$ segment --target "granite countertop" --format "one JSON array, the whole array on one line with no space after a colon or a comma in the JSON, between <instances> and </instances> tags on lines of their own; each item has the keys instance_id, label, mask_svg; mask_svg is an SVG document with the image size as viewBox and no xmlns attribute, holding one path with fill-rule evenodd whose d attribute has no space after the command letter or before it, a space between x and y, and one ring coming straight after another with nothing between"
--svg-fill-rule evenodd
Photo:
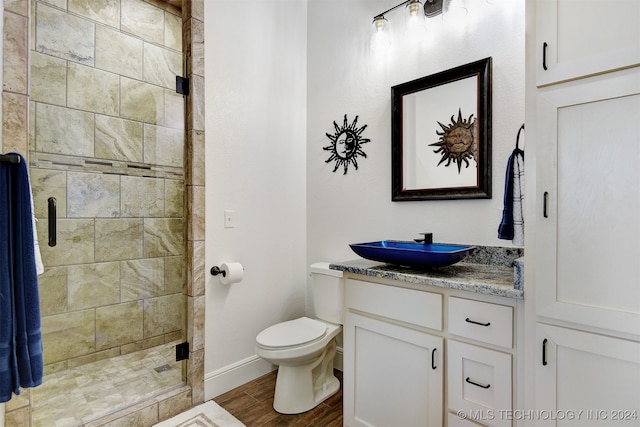
<instances>
[{"instance_id":1,"label":"granite countertop","mask_svg":"<svg viewBox=\"0 0 640 427\"><path fill-rule=\"evenodd\" d=\"M361 259L342 262L330 263L330 269L373 277L395 280L408 283L429 285L444 288L454 289L517 299L524 299L523 273L524 261L522 257L515 259L499 259L496 263L492 248L479 248L476 256L467 258L470 262L465 261L449 266L425 271Z\"/></svg>"}]
</instances>

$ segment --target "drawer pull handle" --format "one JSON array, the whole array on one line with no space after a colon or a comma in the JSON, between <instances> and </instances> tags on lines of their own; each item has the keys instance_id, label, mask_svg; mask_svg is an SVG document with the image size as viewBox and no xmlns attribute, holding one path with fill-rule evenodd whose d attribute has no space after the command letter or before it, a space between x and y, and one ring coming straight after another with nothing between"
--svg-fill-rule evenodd
<instances>
[{"instance_id":1,"label":"drawer pull handle","mask_svg":"<svg viewBox=\"0 0 640 427\"><path fill-rule=\"evenodd\" d=\"M490 388L491 385L490 384L484 385L477 383L471 380L470 381L470 377L468 377L464 380L468 383L484 389L486 389Z\"/></svg>"},{"instance_id":2,"label":"drawer pull handle","mask_svg":"<svg viewBox=\"0 0 640 427\"><path fill-rule=\"evenodd\" d=\"M482 326L486 327L490 326L490 322L484 323L471 320L467 317L465 320L465 322L466 322Z\"/></svg>"},{"instance_id":3,"label":"drawer pull handle","mask_svg":"<svg viewBox=\"0 0 640 427\"><path fill-rule=\"evenodd\" d=\"M432 370L438 369L437 368L435 364L435 355L436 349L435 347L432 351L432 362L431 364Z\"/></svg>"},{"instance_id":4,"label":"drawer pull handle","mask_svg":"<svg viewBox=\"0 0 640 427\"><path fill-rule=\"evenodd\" d=\"M548 340L545 338L542 343L542 365L545 366L549 363L547 363L546 352L546 348Z\"/></svg>"},{"instance_id":5,"label":"drawer pull handle","mask_svg":"<svg viewBox=\"0 0 640 427\"><path fill-rule=\"evenodd\" d=\"M549 194L548 192L544 192L543 197L543 216L544 218L548 218L549 216Z\"/></svg>"},{"instance_id":6,"label":"drawer pull handle","mask_svg":"<svg viewBox=\"0 0 640 427\"><path fill-rule=\"evenodd\" d=\"M542 66L544 70L547 70L547 49L548 45L547 42L543 42L543 52Z\"/></svg>"}]
</instances>

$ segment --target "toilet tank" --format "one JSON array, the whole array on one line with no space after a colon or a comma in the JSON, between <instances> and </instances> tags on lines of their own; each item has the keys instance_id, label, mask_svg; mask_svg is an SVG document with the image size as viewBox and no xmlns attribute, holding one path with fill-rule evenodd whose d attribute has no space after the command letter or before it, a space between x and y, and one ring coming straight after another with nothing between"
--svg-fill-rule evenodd
<instances>
[{"instance_id":1,"label":"toilet tank","mask_svg":"<svg viewBox=\"0 0 640 427\"><path fill-rule=\"evenodd\" d=\"M317 318L336 324L343 324L344 295L343 272L329 269L329 262L320 262L311 265L311 288L314 311Z\"/></svg>"}]
</instances>

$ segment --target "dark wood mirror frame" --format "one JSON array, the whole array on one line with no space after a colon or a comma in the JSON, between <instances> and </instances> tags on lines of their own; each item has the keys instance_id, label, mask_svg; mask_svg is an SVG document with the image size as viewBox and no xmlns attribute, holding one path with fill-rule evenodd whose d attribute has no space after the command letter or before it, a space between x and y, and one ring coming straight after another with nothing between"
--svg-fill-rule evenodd
<instances>
[{"instance_id":1,"label":"dark wood mirror frame","mask_svg":"<svg viewBox=\"0 0 640 427\"><path fill-rule=\"evenodd\" d=\"M491 198L491 75L492 59L491 57L391 87L392 121L392 201L404 201ZM422 165L416 158L413 165L404 164L407 153L415 153L418 149L432 157L436 156L432 171L439 167L439 171L446 170L450 174L465 172L474 181L473 169L469 169L475 163L475 182L466 182L461 185L435 182L423 185L418 182L412 187L404 180L408 170L415 170ZM403 111L405 96L418 95L432 108L423 108L425 114L420 115L419 121L428 124L437 131L428 133L427 140L409 147L410 141L405 142L405 135L412 134L416 140L417 129L403 129L403 123L408 120L415 122L418 129L418 114L414 111ZM473 135L473 143L461 152L451 143L452 139L445 139L455 127L466 129L469 140ZM463 92L466 104L476 104L476 109L472 115L458 107L453 112L450 106L459 105L456 99L460 94L460 87L472 88ZM448 107L440 107L444 99L450 102ZM447 128L450 115L452 124ZM408 117L412 113L417 117Z\"/></svg>"}]
</instances>

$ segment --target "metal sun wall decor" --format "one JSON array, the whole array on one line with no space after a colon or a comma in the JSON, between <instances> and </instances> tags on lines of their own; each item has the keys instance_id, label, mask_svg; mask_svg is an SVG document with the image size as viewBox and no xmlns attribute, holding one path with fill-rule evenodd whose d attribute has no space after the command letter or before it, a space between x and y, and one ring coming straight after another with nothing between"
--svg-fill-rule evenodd
<instances>
[{"instance_id":1,"label":"metal sun wall decor","mask_svg":"<svg viewBox=\"0 0 640 427\"><path fill-rule=\"evenodd\" d=\"M357 125L358 117L357 115L351 124L348 123L347 116L345 113L342 127L338 126L335 120L333 123L335 131L333 135L326 133L326 136L331 140L331 144L322 149L331 152L331 156L324 163L335 162L334 172L343 166L343 174L347 173L349 164L353 164L354 168L358 170L357 155L367 158L366 153L362 150L361 145L370 142L370 139L360 137L367 126L366 124L358 129Z\"/></svg>"},{"instance_id":2,"label":"metal sun wall decor","mask_svg":"<svg viewBox=\"0 0 640 427\"><path fill-rule=\"evenodd\" d=\"M458 119L454 120L454 115L451 116L451 125L446 126L437 120L438 125L442 128L442 132L437 130L436 133L441 139L437 142L428 145L440 147L433 153L441 153L441 158L437 166L439 166L446 161L448 162L443 166L448 167L453 162L457 163L459 174L463 161L467 169L470 164L468 159L475 159L477 132L476 121L473 117L473 114L466 120L462 118L461 108L458 108Z\"/></svg>"}]
</instances>

